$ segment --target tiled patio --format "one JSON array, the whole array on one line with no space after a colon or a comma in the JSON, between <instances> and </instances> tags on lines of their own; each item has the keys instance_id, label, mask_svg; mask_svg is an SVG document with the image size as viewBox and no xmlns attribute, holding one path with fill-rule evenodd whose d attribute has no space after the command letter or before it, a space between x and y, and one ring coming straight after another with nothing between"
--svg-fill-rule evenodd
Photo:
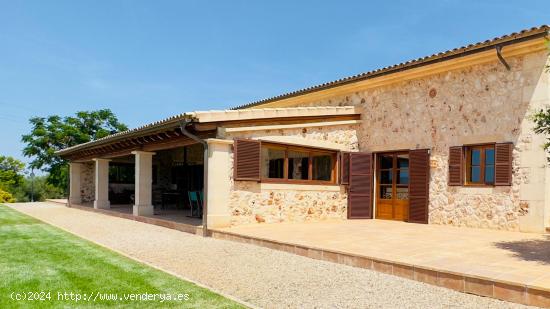
<instances>
[{"instance_id":1,"label":"tiled patio","mask_svg":"<svg viewBox=\"0 0 550 309\"><path fill-rule=\"evenodd\" d=\"M212 233L213 237L252 243L307 256L357 266L371 268L384 272L471 293L525 303L536 298L539 305L550 306L550 235L534 234L433 225L412 224L400 222L376 220L348 220L300 223L260 224L221 229Z\"/></svg>"}]
</instances>

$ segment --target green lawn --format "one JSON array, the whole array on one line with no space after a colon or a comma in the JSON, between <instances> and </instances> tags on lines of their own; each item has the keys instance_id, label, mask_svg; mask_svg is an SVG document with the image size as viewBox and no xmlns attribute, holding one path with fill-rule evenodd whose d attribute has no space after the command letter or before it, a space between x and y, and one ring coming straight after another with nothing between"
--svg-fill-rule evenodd
<instances>
[{"instance_id":1,"label":"green lawn","mask_svg":"<svg viewBox=\"0 0 550 309\"><path fill-rule=\"evenodd\" d=\"M0 204L0 308L29 307L90 307L94 306L129 307L142 307L241 308L242 306L215 293L125 257L11 209ZM179 297L184 300L159 301L161 293L165 297ZM24 297L37 299L35 300L11 300ZM100 300L106 297L115 297L119 300ZM143 300L147 297L151 299L156 296L157 300Z\"/></svg>"}]
</instances>

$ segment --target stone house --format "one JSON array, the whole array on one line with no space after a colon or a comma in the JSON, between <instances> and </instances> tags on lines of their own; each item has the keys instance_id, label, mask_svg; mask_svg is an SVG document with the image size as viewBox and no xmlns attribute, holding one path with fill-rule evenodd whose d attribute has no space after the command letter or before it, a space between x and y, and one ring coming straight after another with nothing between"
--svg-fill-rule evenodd
<instances>
[{"instance_id":1,"label":"stone house","mask_svg":"<svg viewBox=\"0 0 550 309\"><path fill-rule=\"evenodd\" d=\"M70 161L70 204L93 202L95 208L110 208L115 198L121 203L132 204L133 215L152 215L162 199L170 195L187 202L189 191L202 192L203 225L212 228L232 225L334 219L386 219L420 223L440 224L519 231L544 232L550 225L550 171L544 149L545 137L534 134L531 114L550 105L550 79L544 68L549 64L547 44L550 27L542 26L474 44L244 105L225 111L189 112L87 143L62 150L57 153Z\"/></svg>"}]
</instances>

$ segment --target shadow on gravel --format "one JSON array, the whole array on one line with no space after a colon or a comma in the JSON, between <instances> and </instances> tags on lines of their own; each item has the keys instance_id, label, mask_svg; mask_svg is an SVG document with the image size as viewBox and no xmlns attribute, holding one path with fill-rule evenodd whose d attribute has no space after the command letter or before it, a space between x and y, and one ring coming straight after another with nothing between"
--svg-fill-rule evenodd
<instances>
[{"instance_id":1,"label":"shadow on gravel","mask_svg":"<svg viewBox=\"0 0 550 309\"><path fill-rule=\"evenodd\" d=\"M518 258L527 261L533 261L545 264L550 264L550 235L546 235L546 239L530 240L518 241L500 242L493 244L498 248L510 251Z\"/></svg>"}]
</instances>

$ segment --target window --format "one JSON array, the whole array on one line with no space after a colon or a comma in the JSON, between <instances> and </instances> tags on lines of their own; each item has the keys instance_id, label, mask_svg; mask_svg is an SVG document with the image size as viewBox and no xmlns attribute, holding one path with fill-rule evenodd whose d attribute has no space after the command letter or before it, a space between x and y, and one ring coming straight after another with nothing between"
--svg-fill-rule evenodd
<instances>
[{"instance_id":1,"label":"window","mask_svg":"<svg viewBox=\"0 0 550 309\"><path fill-rule=\"evenodd\" d=\"M477 145L475 146L469 146L465 147L466 185L494 185L495 181L495 149L494 145Z\"/></svg>"},{"instance_id":2,"label":"window","mask_svg":"<svg viewBox=\"0 0 550 309\"><path fill-rule=\"evenodd\" d=\"M261 165L262 181L306 183L335 183L336 165L336 152L278 144L262 143L261 148Z\"/></svg>"},{"instance_id":3,"label":"window","mask_svg":"<svg viewBox=\"0 0 550 309\"><path fill-rule=\"evenodd\" d=\"M409 153L402 153L386 154L378 154L378 173L379 198L385 200L393 200L391 199L405 200L409 199Z\"/></svg>"},{"instance_id":4,"label":"window","mask_svg":"<svg viewBox=\"0 0 550 309\"><path fill-rule=\"evenodd\" d=\"M273 147L268 148L262 148L262 153L263 171L262 176L263 178L280 179L284 179L284 172L285 152L284 148L277 148Z\"/></svg>"}]
</instances>

